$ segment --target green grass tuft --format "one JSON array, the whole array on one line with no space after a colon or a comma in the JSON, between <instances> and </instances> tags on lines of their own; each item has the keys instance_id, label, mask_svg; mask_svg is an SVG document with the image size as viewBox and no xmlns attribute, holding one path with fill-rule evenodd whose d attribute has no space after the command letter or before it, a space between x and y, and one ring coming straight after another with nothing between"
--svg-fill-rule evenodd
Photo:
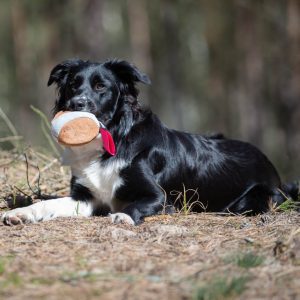
<instances>
[{"instance_id":1,"label":"green grass tuft","mask_svg":"<svg viewBox=\"0 0 300 300\"><path fill-rule=\"evenodd\" d=\"M223 278L218 278L203 286L197 289L194 298L196 300L219 300L236 296L241 294L245 291L247 282L251 279L248 277L243 276L239 277L235 277L231 279Z\"/></svg>"},{"instance_id":2,"label":"green grass tuft","mask_svg":"<svg viewBox=\"0 0 300 300\"><path fill-rule=\"evenodd\" d=\"M248 253L246 253L239 256L238 257L236 262L239 267L248 269L251 268L256 267L262 264L264 260L264 257L260 256L257 255L250 252Z\"/></svg>"},{"instance_id":3,"label":"green grass tuft","mask_svg":"<svg viewBox=\"0 0 300 300\"><path fill-rule=\"evenodd\" d=\"M13 286L16 287L22 285L22 279L18 273L14 272L8 272L9 268L10 269L8 265L13 260L14 256L5 256L0 258L0 290L4 288Z\"/></svg>"},{"instance_id":4,"label":"green grass tuft","mask_svg":"<svg viewBox=\"0 0 300 300\"><path fill-rule=\"evenodd\" d=\"M300 203L296 202L291 199L288 199L285 201L277 207L276 206L276 211L281 211L283 212L292 211L296 210L300 208Z\"/></svg>"},{"instance_id":5,"label":"green grass tuft","mask_svg":"<svg viewBox=\"0 0 300 300\"><path fill-rule=\"evenodd\" d=\"M231 255L228 257L224 258L224 262L227 263L233 263L242 268L248 269L251 268L256 267L260 265L264 262L265 258L262 256L257 255L251 252L246 252L248 253L244 253Z\"/></svg>"},{"instance_id":6,"label":"green grass tuft","mask_svg":"<svg viewBox=\"0 0 300 300\"><path fill-rule=\"evenodd\" d=\"M300 202L299 204L300 198L300 194L298 194L298 201L295 201L286 195L282 190L278 189L278 190L285 199L285 201L281 204L279 206L275 207L275 211L285 212L297 210L300 208ZM299 183L298 184L299 186Z\"/></svg>"},{"instance_id":7,"label":"green grass tuft","mask_svg":"<svg viewBox=\"0 0 300 300\"><path fill-rule=\"evenodd\" d=\"M55 280L53 279L46 278L40 277L36 277L34 278L33 278L29 281L34 285L38 285L36 286L43 285L51 285L55 283Z\"/></svg>"},{"instance_id":8,"label":"green grass tuft","mask_svg":"<svg viewBox=\"0 0 300 300\"><path fill-rule=\"evenodd\" d=\"M22 285L22 279L19 275L19 274L11 272L11 273L6 274L5 278L1 280L0 281L0 289L5 288L11 286L17 287Z\"/></svg>"},{"instance_id":9,"label":"green grass tuft","mask_svg":"<svg viewBox=\"0 0 300 300\"><path fill-rule=\"evenodd\" d=\"M170 192L170 195L176 197L174 204L176 206L181 206L181 208L178 212L185 214L183 215L188 215L193 209L196 206L200 207L201 210L206 211L206 208L204 204L199 200L199 196L198 189L186 189L186 187L184 183L183 184L183 192L174 190Z\"/></svg>"},{"instance_id":10,"label":"green grass tuft","mask_svg":"<svg viewBox=\"0 0 300 300\"><path fill-rule=\"evenodd\" d=\"M60 280L63 282L70 283L75 283L81 280L89 281L91 282L96 280L99 276L99 275L92 272L87 271L85 270L81 270L83 271L73 272L67 272L61 276Z\"/></svg>"},{"instance_id":11,"label":"green grass tuft","mask_svg":"<svg viewBox=\"0 0 300 300\"><path fill-rule=\"evenodd\" d=\"M5 261L1 259L0 262L0 277L3 273L4 275L5 269Z\"/></svg>"}]
</instances>

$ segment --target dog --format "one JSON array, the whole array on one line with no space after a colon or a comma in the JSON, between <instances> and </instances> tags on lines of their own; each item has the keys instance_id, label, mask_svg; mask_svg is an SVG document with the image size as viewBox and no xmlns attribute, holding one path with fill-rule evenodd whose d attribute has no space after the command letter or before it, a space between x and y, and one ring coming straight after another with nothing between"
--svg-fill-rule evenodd
<instances>
[{"instance_id":1,"label":"dog","mask_svg":"<svg viewBox=\"0 0 300 300\"><path fill-rule=\"evenodd\" d=\"M56 84L59 92L54 109L54 114L60 111L86 111L94 114L109 130L115 142L117 154L113 156L103 150L98 144L90 143L73 151L69 151L66 158L72 170L71 188L70 197L42 201L27 207L14 209L4 214L1 219L8 225L43 221L61 217L69 217L79 215L87 217L94 215L109 216L113 223L139 224L148 216L184 209L196 212L214 212L251 215L267 212L272 205L278 205L285 200L284 194L296 200L298 193L298 184L282 185L280 178L274 166L262 152L249 143L228 139L220 134L209 136L185 133L167 128L151 110L142 106L138 99L137 83L150 84L150 79L136 67L127 61L115 59L101 63L72 59L63 62L54 67L49 77L48 86Z\"/></svg>"}]
</instances>

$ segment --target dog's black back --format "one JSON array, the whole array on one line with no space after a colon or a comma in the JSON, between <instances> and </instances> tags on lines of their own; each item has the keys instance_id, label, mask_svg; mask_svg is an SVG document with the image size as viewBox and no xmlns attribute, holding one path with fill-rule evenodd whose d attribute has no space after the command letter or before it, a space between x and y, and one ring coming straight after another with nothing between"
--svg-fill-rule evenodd
<instances>
[{"instance_id":1,"label":"dog's black back","mask_svg":"<svg viewBox=\"0 0 300 300\"><path fill-rule=\"evenodd\" d=\"M155 214L170 206L182 209L183 206L194 211L208 211L242 213L258 213L267 211L272 198L279 202L283 201L276 189L282 188L278 174L266 156L253 146L244 142L227 139L221 135L211 136L196 135L168 129L150 110L142 107L137 99L138 92L135 86L136 82L150 83L149 79L134 66L124 61L114 60L103 63L94 63L78 60L69 60L53 68L48 84L57 83L60 93L54 111L65 110L82 110L94 113L100 121L104 123L113 136L117 149L117 156L111 156L107 153L98 157L101 166L112 166L118 161L125 162L117 173L123 181L113 192L112 200L121 203L122 211L127 214L137 223L141 222L145 216ZM77 199L93 201L95 193L73 176L72 183L72 196ZM97 213L106 214L111 210L104 204L98 206Z\"/></svg>"},{"instance_id":2,"label":"dog's black back","mask_svg":"<svg viewBox=\"0 0 300 300\"><path fill-rule=\"evenodd\" d=\"M248 189L250 189L263 191L259 198L250 196L252 190L247 195L247 201L241 201L231 207L230 212L241 213L248 211L255 212L262 212L267 210L269 197L273 190L281 186L279 177L275 169L268 159L260 151L250 144L223 138L205 137L198 135L194 135L169 129L164 126L155 115L151 113L147 116L127 138L127 142L123 144L125 149L131 149L123 154L133 162L128 169L123 170L123 176L131 178L130 183L122 187L118 192L121 197L132 201L143 196L146 186L150 189L149 193L154 190L160 191L160 186L168 197L168 204L174 204L179 208L183 206L184 191L190 191L187 197L194 195L192 200L187 199L188 206L192 206L194 211L225 211L227 207ZM140 171L146 174L151 174L151 178L147 179L143 176L138 176ZM149 186L149 179L153 184L158 186ZM132 167L137 163L137 170ZM196 200L201 201L197 205Z\"/></svg>"}]
</instances>

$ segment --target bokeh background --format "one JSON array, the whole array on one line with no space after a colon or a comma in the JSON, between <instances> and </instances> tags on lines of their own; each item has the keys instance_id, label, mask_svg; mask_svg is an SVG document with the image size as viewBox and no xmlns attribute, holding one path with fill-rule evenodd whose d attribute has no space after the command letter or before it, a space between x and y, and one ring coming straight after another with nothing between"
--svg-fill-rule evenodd
<instances>
[{"instance_id":1,"label":"bokeh background","mask_svg":"<svg viewBox=\"0 0 300 300\"><path fill-rule=\"evenodd\" d=\"M0 108L15 127L18 135L23 135L22 143L49 148L40 126L40 117L30 108L30 104L42 111L50 118L56 92L54 87L47 88L46 84L51 69L62 60L75 57L99 61L117 57L131 61L150 76L153 85L140 87L140 100L153 109L167 126L193 132L205 133L222 132L227 136L248 141L258 146L271 158L286 180L299 178L300 148L300 129L298 124L300 117L300 0L294 0L194 0L63 0L2 0L0 12L0 39L1 43L0 64ZM11 149L16 143L3 138L14 135L1 112L0 123L0 148Z\"/></svg>"}]
</instances>

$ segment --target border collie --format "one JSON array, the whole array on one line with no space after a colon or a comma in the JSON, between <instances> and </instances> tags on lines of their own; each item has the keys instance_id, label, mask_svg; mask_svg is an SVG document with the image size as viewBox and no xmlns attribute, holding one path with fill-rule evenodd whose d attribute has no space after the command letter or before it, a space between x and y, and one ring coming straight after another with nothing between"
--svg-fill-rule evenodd
<instances>
[{"instance_id":1,"label":"border collie","mask_svg":"<svg viewBox=\"0 0 300 300\"><path fill-rule=\"evenodd\" d=\"M264 154L250 144L240 141L228 139L221 135L205 136L168 129L151 110L142 107L137 98L138 94L136 83L150 84L150 79L133 65L123 60L110 60L103 63L98 63L76 59L70 59L59 64L51 71L48 86L55 83L60 90L55 104L54 113L62 110L69 111L86 111L94 114L101 123L110 131L116 146L116 155L112 156L96 141L68 151L65 158L71 167L72 173L70 197L54 199L40 202L24 208L18 208L5 213L1 219L9 225L49 220L58 217L69 217L79 215L88 217L94 215L109 216L114 223L123 222L134 225L141 223L145 217L164 212L170 212L184 207L196 212L204 211L239 214L255 214L267 212L271 206L282 203L285 199L281 192L296 200L298 192L297 184L282 185L276 169Z\"/></svg>"}]
</instances>

